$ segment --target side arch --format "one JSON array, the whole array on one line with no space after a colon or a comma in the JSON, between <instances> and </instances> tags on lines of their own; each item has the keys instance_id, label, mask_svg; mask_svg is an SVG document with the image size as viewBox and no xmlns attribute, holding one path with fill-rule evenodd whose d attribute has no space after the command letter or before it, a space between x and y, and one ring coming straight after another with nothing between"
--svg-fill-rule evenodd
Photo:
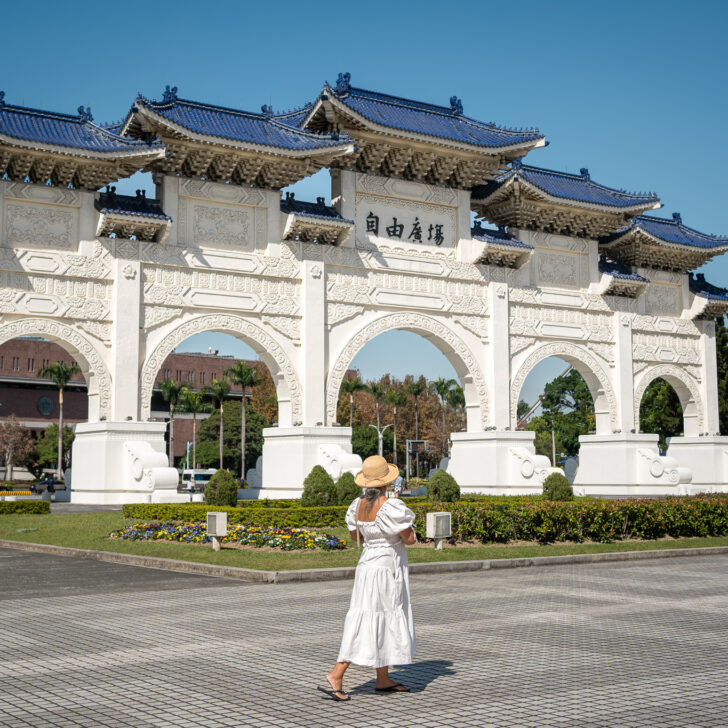
<instances>
[{"instance_id":1,"label":"side arch","mask_svg":"<svg viewBox=\"0 0 728 728\"><path fill-rule=\"evenodd\" d=\"M517 408L518 398L526 378L536 364L549 357L557 357L565 360L581 374L590 390L594 404L597 434L611 434L617 426L617 402L613 387L606 372L596 358L584 348L568 342L552 342L539 346L525 359L512 381L510 402L511 426L514 430L517 424Z\"/></svg>"},{"instance_id":2,"label":"side arch","mask_svg":"<svg viewBox=\"0 0 728 728\"><path fill-rule=\"evenodd\" d=\"M58 344L73 356L78 363L87 382L88 402L88 421L93 422L110 416L111 396L111 376L103 359L92 342L78 330L67 324L49 319L35 318L23 318L0 325L0 345L16 337L38 336Z\"/></svg>"},{"instance_id":3,"label":"side arch","mask_svg":"<svg viewBox=\"0 0 728 728\"><path fill-rule=\"evenodd\" d=\"M692 377L680 367L672 364L661 364L648 369L641 377L635 389L634 401L635 411L635 422L639 429L641 402L647 388L655 379L662 378L672 386L677 394L683 410L683 427L685 436L697 436L703 431L704 415L702 402L697 384Z\"/></svg>"},{"instance_id":4,"label":"side arch","mask_svg":"<svg viewBox=\"0 0 728 728\"><path fill-rule=\"evenodd\" d=\"M270 334L257 324L242 317L231 315L210 314L197 316L187 320L168 332L147 357L142 367L140 380L140 420L150 420L152 391L157 374L167 356L173 352L180 344L192 335L208 332L218 332L230 334L243 340L252 347L268 367L275 383L279 410L279 423L281 427L291 426L294 420L300 420L302 411L301 388L296 371L282 347Z\"/></svg>"},{"instance_id":5,"label":"side arch","mask_svg":"<svg viewBox=\"0 0 728 728\"><path fill-rule=\"evenodd\" d=\"M468 431L479 431L486 428L488 420L488 395L486 381L476 357L462 339L449 327L432 317L415 313L402 312L382 316L367 324L353 335L340 351L327 379L326 402L327 423L331 425L335 422L339 391L345 374L352 360L363 347L381 333L394 330L406 330L420 335L429 340L443 353L453 366L463 386Z\"/></svg>"}]
</instances>

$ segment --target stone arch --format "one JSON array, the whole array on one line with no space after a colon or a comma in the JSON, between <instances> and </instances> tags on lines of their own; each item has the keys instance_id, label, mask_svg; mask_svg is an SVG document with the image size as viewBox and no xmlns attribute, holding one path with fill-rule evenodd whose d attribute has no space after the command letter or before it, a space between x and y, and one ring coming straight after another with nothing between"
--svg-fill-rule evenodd
<instances>
[{"instance_id":1,"label":"stone arch","mask_svg":"<svg viewBox=\"0 0 728 728\"><path fill-rule=\"evenodd\" d=\"M74 357L78 363L87 382L88 404L88 421L93 422L110 416L111 398L111 377L104 361L92 342L77 329L70 325L50 319L34 318L23 318L0 325L0 345L16 337L37 336L50 340L59 345Z\"/></svg>"},{"instance_id":2,"label":"stone arch","mask_svg":"<svg viewBox=\"0 0 728 728\"><path fill-rule=\"evenodd\" d=\"M661 378L668 382L674 389L678 396L683 410L683 431L685 436L697 436L702 432L704 420L702 402L697 385L691 376L680 367L672 364L660 364L649 369L643 374L635 389L634 401L635 413L635 426L639 429L641 401L649 384L656 379Z\"/></svg>"},{"instance_id":3,"label":"stone arch","mask_svg":"<svg viewBox=\"0 0 728 728\"><path fill-rule=\"evenodd\" d=\"M180 324L166 334L147 358L142 366L140 386L140 419L149 421L153 386L158 372L167 356L173 352L176 347L192 335L207 332L218 332L230 334L243 340L252 347L268 367L275 383L279 410L279 426L284 427L291 426L294 420L300 420L302 413L301 388L297 374L290 360L279 343L259 325L243 317L226 314L209 314L196 316Z\"/></svg>"},{"instance_id":4,"label":"stone arch","mask_svg":"<svg viewBox=\"0 0 728 728\"><path fill-rule=\"evenodd\" d=\"M462 339L453 332L452 328L432 317L416 313L403 312L386 314L365 325L350 338L338 355L328 377L326 399L327 424L331 425L335 422L339 392L345 373L356 354L369 342L382 333L393 330L406 330L418 334L431 341L448 359L457 373L463 387L468 431L480 431L486 427L488 419L488 396L485 378L476 357Z\"/></svg>"},{"instance_id":5,"label":"stone arch","mask_svg":"<svg viewBox=\"0 0 728 728\"><path fill-rule=\"evenodd\" d=\"M602 366L594 356L584 348L568 342L553 342L538 346L523 362L512 381L510 402L511 426L514 430L517 424L517 401L526 378L536 364L549 357L557 357L565 360L581 374L590 390L594 404L597 434L611 434L617 428L617 402L614 390L608 376Z\"/></svg>"}]
</instances>

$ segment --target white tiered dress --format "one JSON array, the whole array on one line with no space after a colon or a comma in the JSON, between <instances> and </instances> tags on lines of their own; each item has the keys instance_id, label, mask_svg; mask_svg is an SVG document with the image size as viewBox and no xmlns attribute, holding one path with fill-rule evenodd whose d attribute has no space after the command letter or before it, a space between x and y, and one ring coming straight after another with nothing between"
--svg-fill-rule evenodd
<instances>
[{"instance_id":1,"label":"white tiered dress","mask_svg":"<svg viewBox=\"0 0 728 728\"><path fill-rule=\"evenodd\" d=\"M380 508L373 522L359 521L358 526L363 538L363 550L356 571L350 606L346 619L338 661L374 668L411 663L415 647L415 633L410 598L407 553L399 533L413 525L415 515L399 498L390 498ZM357 509L361 498L356 498L346 513L346 523L351 531L357 528Z\"/></svg>"}]
</instances>

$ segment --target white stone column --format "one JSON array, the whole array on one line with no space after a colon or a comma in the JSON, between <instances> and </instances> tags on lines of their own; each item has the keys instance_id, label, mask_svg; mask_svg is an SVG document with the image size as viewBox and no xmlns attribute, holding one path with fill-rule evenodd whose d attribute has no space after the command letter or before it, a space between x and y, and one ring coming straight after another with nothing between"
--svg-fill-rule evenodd
<instances>
[{"instance_id":1,"label":"white stone column","mask_svg":"<svg viewBox=\"0 0 728 728\"><path fill-rule=\"evenodd\" d=\"M325 317L326 296L324 266L323 261L303 260L302 265L302 286L301 297L302 328L300 358L300 370L302 374L303 425L307 427L321 426L325 423L326 413L326 397L325 388L327 368L326 326Z\"/></svg>"},{"instance_id":2,"label":"white stone column","mask_svg":"<svg viewBox=\"0 0 728 728\"><path fill-rule=\"evenodd\" d=\"M490 321L489 338L486 353L486 376L489 393L490 414L489 419L492 426L500 432L511 428L510 397L511 376L510 367L509 332L509 303L508 286L503 283L493 283L489 286L488 293L489 321Z\"/></svg>"},{"instance_id":3,"label":"white stone column","mask_svg":"<svg viewBox=\"0 0 728 728\"><path fill-rule=\"evenodd\" d=\"M703 431L712 436L719 434L719 407L717 373L716 333L715 322L711 320L695 321L701 329L699 348L701 370L700 395L702 400L704 416L704 426Z\"/></svg>"},{"instance_id":4,"label":"white stone column","mask_svg":"<svg viewBox=\"0 0 728 728\"><path fill-rule=\"evenodd\" d=\"M332 205L342 217L348 220L353 220L355 217L356 199L356 173L352 171L335 169L330 170L332 185ZM355 230L352 233L343 244L343 247L356 247L355 236Z\"/></svg>"},{"instance_id":5,"label":"white stone column","mask_svg":"<svg viewBox=\"0 0 728 728\"><path fill-rule=\"evenodd\" d=\"M139 325L140 317L141 272L139 261L117 259L114 263L114 289L112 303L112 315L113 319L111 357L112 395L111 417L113 421L137 420L139 416L140 331Z\"/></svg>"},{"instance_id":6,"label":"white stone column","mask_svg":"<svg viewBox=\"0 0 728 728\"><path fill-rule=\"evenodd\" d=\"M167 246L176 246L178 243L178 233L177 218L179 214L179 178L173 176L158 174L154 174L154 180L156 187L156 195L160 202L162 209L165 213L173 218L172 224L164 244Z\"/></svg>"},{"instance_id":7,"label":"white stone column","mask_svg":"<svg viewBox=\"0 0 728 728\"><path fill-rule=\"evenodd\" d=\"M632 338L632 320L628 314L615 314L613 323L615 342L615 392L618 404L617 423L617 429L621 429L623 434L634 433L639 429L639 423L635 422L633 357Z\"/></svg>"}]
</instances>

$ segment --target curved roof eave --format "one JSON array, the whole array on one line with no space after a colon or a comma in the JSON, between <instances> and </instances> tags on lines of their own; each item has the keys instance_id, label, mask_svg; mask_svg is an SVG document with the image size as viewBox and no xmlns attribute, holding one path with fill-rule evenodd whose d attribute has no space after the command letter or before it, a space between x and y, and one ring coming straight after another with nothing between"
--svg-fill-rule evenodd
<instances>
[{"instance_id":1,"label":"curved roof eave","mask_svg":"<svg viewBox=\"0 0 728 728\"><path fill-rule=\"evenodd\" d=\"M331 145L297 150L274 146L241 141L221 136L200 134L172 121L157 113L141 99L137 99L136 105L138 109L137 113L153 118L155 122L159 123L163 126L194 141L208 145L212 144L210 138L219 140L225 145L233 148L250 150L282 156L297 157L315 156L321 154L329 154L335 156L353 153L355 149L353 142L348 142L337 145ZM133 111L125 125L123 131L126 132L133 116Z\"/></svg>"},{"instance_id":2,"label":"curved roof eave","mask_svg":"<svg viewBox=\"0 0 728 728\"><path fill-rule=\"evenodd\" d=\"M405 130L376 123L355 111L345 104L335 95L333 91L329 91L325 98L319 97L308 114L301 123L302 128L306 126L319 110L325 101L335 102L339 108L360 123L382 133L408 140L414 140L432 144L434 139L438 145L468 151L477 150L482 153L487 153L492 156L513 151L520 151L533 149L546 146L546 141L544 136L531 140L509 145L497 146L491 146L471 144L460 142L443 137Z\"/></svg>"},{"instance_id":3,"label":"curved roof eave","mask_svg":"<svg viewBox=\"0 0 728 728\"><path fill-rule=\"evenodd\" d=\"M62 154L68 156L81 156L96 159L111 160L122 158L147 157L163 157L165 153L165 147L161 144L145 147L141 146L134 149L109 151L105 152L87 150L82 148L36 142L16 138L0 133L0 141L12 146L40 151Z\"/></svg>"}]
</instances>

